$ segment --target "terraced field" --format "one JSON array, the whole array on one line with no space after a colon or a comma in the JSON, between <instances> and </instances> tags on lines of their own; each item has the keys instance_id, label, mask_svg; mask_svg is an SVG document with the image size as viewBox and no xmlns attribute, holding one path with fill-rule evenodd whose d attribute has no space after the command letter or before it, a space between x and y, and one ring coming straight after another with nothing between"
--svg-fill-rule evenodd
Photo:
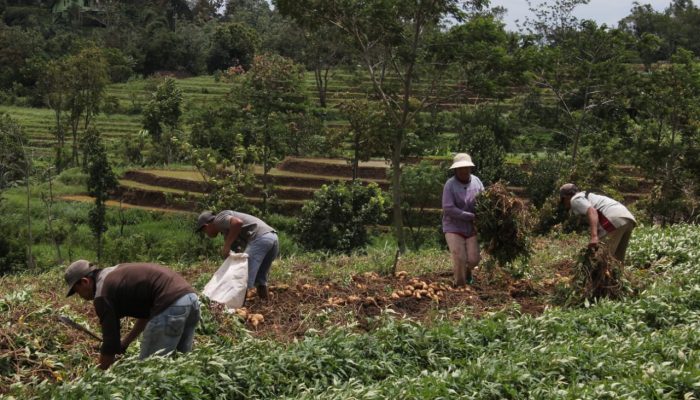
<instances>
[{"instance_id":1,"label":"terraced field","mask_svg":"<svg viewBox=\"0 0 700 400\"><path fill-rule=\"evenodd\" d=\"M118 106L110 114L100 113L96 118L96 126L109 144L116 144L118 140L128 136L137 134L142 128L141 110L150 99L151 94L164 77L154 77L145 79L133 80L126 83L112 84L107 87L105 97ZM55 117L53 111L47 108L39 108L8 106L0 106L0 113L7 113L18 121L29 136L29 147L33 155L47 157L51 155L54 141L52 130L55 125ZM373 90L366 76L343 70L332 72L327 91L327 107L324 111L325 125L332 128L341 128L348 125L339 113L337 106L343 102L353 99L364 98ZM211 75L179 79L175 80L183 95L183 107L185 111L196 108L215 106L230 92L236 92L233 84L217 80ZM318 104L318 96L312 72L306 72L303 88L312 104ZM462 104L473 104L488 101L492 99L472 97L465 95L460 100ZM452 100L439 105L444 111L460 106ZM427 83L417 83L414 88L418 93L427 90ZM452 83L447 82L442 90L452 91ZM519 91L515 88L511 91L515 94Z\"/></svg>"},{"instance_id":2,"label":"terraced field","mask_svg":"<svg viewBox=\"0 0 700 400\"><path fill-rule=\"evenodd\" d=\"M154 169L133 169L125 171L120 178L120 186L113 197L125 204L156 209L190 211L199 209L203 193L207 192L208 188L201 175L195 169ZM336 159L288 157L269 173L273 187L274 199L271 206L274 211L288 215L296 215L305 201L311 199L315 191L325 184L329 184L335 181L350 181L352 174L351 166L346 160ZM374 182L387 192L390 188L386 173L389 166L385 161L375 160L360 163L360 181L365 182ZM627 203L635 202L649 190L648 182L637 176L637 172L630 166L617 167L627 175L637 191L625 191L625 187L618 188ZM261 183L245 194L252 204L262 204ZM509 186L508 190L528 203L526 188L519 186ZM431 218L439 218L441 205L437 202L427 211ZM259 166L255 171L258 182L262 182L262 170Z\"/></svg>"},{"instance_id":3,"label":"terraced field","mask_svg":"<svg viewBox=\"0 0 700 400\"><path fill-rule=\"evenodd\" d=\"M4 106L0 106L0 113L6 113L19 122L29 139L28 146L35 156L52 155L52 147L56 141L52 132L55 125L55 115L51 109ZM141 115L113 114L109 115L100 114L96 117L95 124L108 144L132 134L137 134L142 128ZM67 145L71 141L69 132L66 137Z\"/></svg>"}]
</instances>

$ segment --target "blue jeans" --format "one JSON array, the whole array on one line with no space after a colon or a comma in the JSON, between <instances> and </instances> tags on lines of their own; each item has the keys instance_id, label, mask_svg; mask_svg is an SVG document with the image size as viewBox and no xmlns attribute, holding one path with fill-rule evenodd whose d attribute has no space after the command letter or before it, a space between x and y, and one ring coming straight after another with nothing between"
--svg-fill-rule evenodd
<instances>
[{"instance_id":1,"label":"blue jeans","mask_svg":"<svg viewBox=\"0 0 700 400\"><path fill-rule=\"evenodd\" d=\"M248 288L252 288L256 286L267 286L267 279L271 265L274 260L279 254L279 246L278 237L275 232L268 232L257 238L248 244L244 252L248 255Z\"/></svg>"},{"instance_id":2,"label":"blue jeans","mask_svg":"<svg viewBox=\"0 0 700 400\"><path fill-rule=\"evenodd\" d=\"M193 339L196 326L200 318L200 305L196 294L191 293L181 297L160 313L150 319L143 332L140 349L140 358L143 359L155 354L166 355L175 351L183 352L189 352L192 348Z\"/></svg>"}]
</instances>

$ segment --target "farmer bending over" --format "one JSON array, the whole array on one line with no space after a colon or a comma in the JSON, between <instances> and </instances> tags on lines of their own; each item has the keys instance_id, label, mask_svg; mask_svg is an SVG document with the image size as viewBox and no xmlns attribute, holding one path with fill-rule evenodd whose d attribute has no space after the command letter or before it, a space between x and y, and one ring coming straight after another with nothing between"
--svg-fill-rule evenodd
<instances>
[{"instance_id":1,"label":"farmer bending over","mask_svg":"<svg viewBox=\"0 0 700 400\"><path fill-rule=\"evenodd\" d=\"M442 221L442 228L452 257L453 267L454 285L458 287L473 283L472 270L480 262L480 252L474 224L476 196L485 188L478 177L471 174L472 169L475 165L468 154L460 153L455 156L450 169L454 171L454 176L448 179L443 188L442 201L443 216Z\"/></svg>"},{"instance_id":2,"label":"farmer bending over","mask_svg":"<svg viewBox=\"0 0 700 400\"><path fill-rule=\"evenodd\" d=\"M580 191L577 186L571 183L567 183L560 187L560 199L564 206L575 214L587 216L590 229L590 236L589 247L597 247L600 239L604 238L605 243L611 255L621 262L624 262L626 250L629 243L632 231L636 225L636 220L626 207L617 201L606 196Z\"/></svg>"},{"instance_id":3,"label":"farmer bending over","mask_svg":"<svg viewBox=\"0 0 700 400\"><path fill-rule=\"evenodd\" d=\"M143 359L156 353L165 355L175 351L188 352L192 349L195 328L200 318L199 302L194 290L179 274L163 266L147 263L129 263L103 269L99 269L84 259L72 263L65 271L65 280L69 287L68 296L76 293L85 300L93 300L94 307L101 324L103 342L100 350L99 367L106 370L115 360L115 355L124 353L129 345L143 332L140 349L140 358ZM120 342L120 321L122 317L132 317L137 319L133 328Z\"/></svg>"},{"instance_id":4,"label":"farmer bending over","mask_svg":"<svg viewBox=\"0 0 700 400\"><path fill-rule=\"evenodd\" d=\"M272 261L279 255L279 243L276 231L260 219L248 214L229 210L225 210L215 215L210 211L203 211L198 218L196 230L205 232L208 237L213 238L220 234L224 237L224 243L221 252L222 257L227 257L232 250L232 246L236 243L235 248L240 246L248 256L248 280L247 284L248 290L256 286L258 296L265 301L268 297L267 280Z\"/></svg>"}]
</instances>

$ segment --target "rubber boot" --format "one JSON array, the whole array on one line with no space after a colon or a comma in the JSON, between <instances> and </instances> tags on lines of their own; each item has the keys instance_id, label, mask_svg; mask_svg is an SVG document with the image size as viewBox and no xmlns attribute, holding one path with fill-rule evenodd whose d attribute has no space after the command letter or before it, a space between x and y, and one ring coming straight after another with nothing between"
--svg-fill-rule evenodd
<instances>
[{"instance_id":1,"label":"rubber boot","mask_svg":"<svg viewBox=\"0 0 700 400\"><path fill-rule=\"evenodd\" d=\"M260 285L262 286L257 286L257 293L258 297L262 300L268 300L268 290L267 286L264 286Z\"/></svg>"}]
</instances>

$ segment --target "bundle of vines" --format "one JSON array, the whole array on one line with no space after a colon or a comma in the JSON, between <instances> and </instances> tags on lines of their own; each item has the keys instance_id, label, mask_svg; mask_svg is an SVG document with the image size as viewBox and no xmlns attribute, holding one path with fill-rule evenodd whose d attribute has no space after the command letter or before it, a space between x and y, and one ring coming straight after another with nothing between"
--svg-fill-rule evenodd
<instances>
[{"instance_id":1,"label":"bundle of vines","mask_svg":"<svg viewBox=\"0 0 700 400\"><path fill-rule=\"evenodd\" d=\"M621 297L628 287L624 272L623 264L614 258L604 246L594 248L587 247L581 250L577 258L577 262L574 268L574 275L570 283L571 289L568 300L569 304L579 304L583 302L603 298L608 298L617 299Z\"/></svg>"},{"instance_id":2,"label":"bundle of vines","mask_svg":"<svg viewBox=\"0 0 700 400\"><path fill-rule=\"evenodd\" d=\"M501 181L490 186L477 197L476 208L477 219L476 224L481 243L485 243L485 250L499 266L505 266L519 258L527 260L531 253L531 243L530 238L531 232L527 208L523 202L512 195Z\"/></svg>"}]
</instances>

